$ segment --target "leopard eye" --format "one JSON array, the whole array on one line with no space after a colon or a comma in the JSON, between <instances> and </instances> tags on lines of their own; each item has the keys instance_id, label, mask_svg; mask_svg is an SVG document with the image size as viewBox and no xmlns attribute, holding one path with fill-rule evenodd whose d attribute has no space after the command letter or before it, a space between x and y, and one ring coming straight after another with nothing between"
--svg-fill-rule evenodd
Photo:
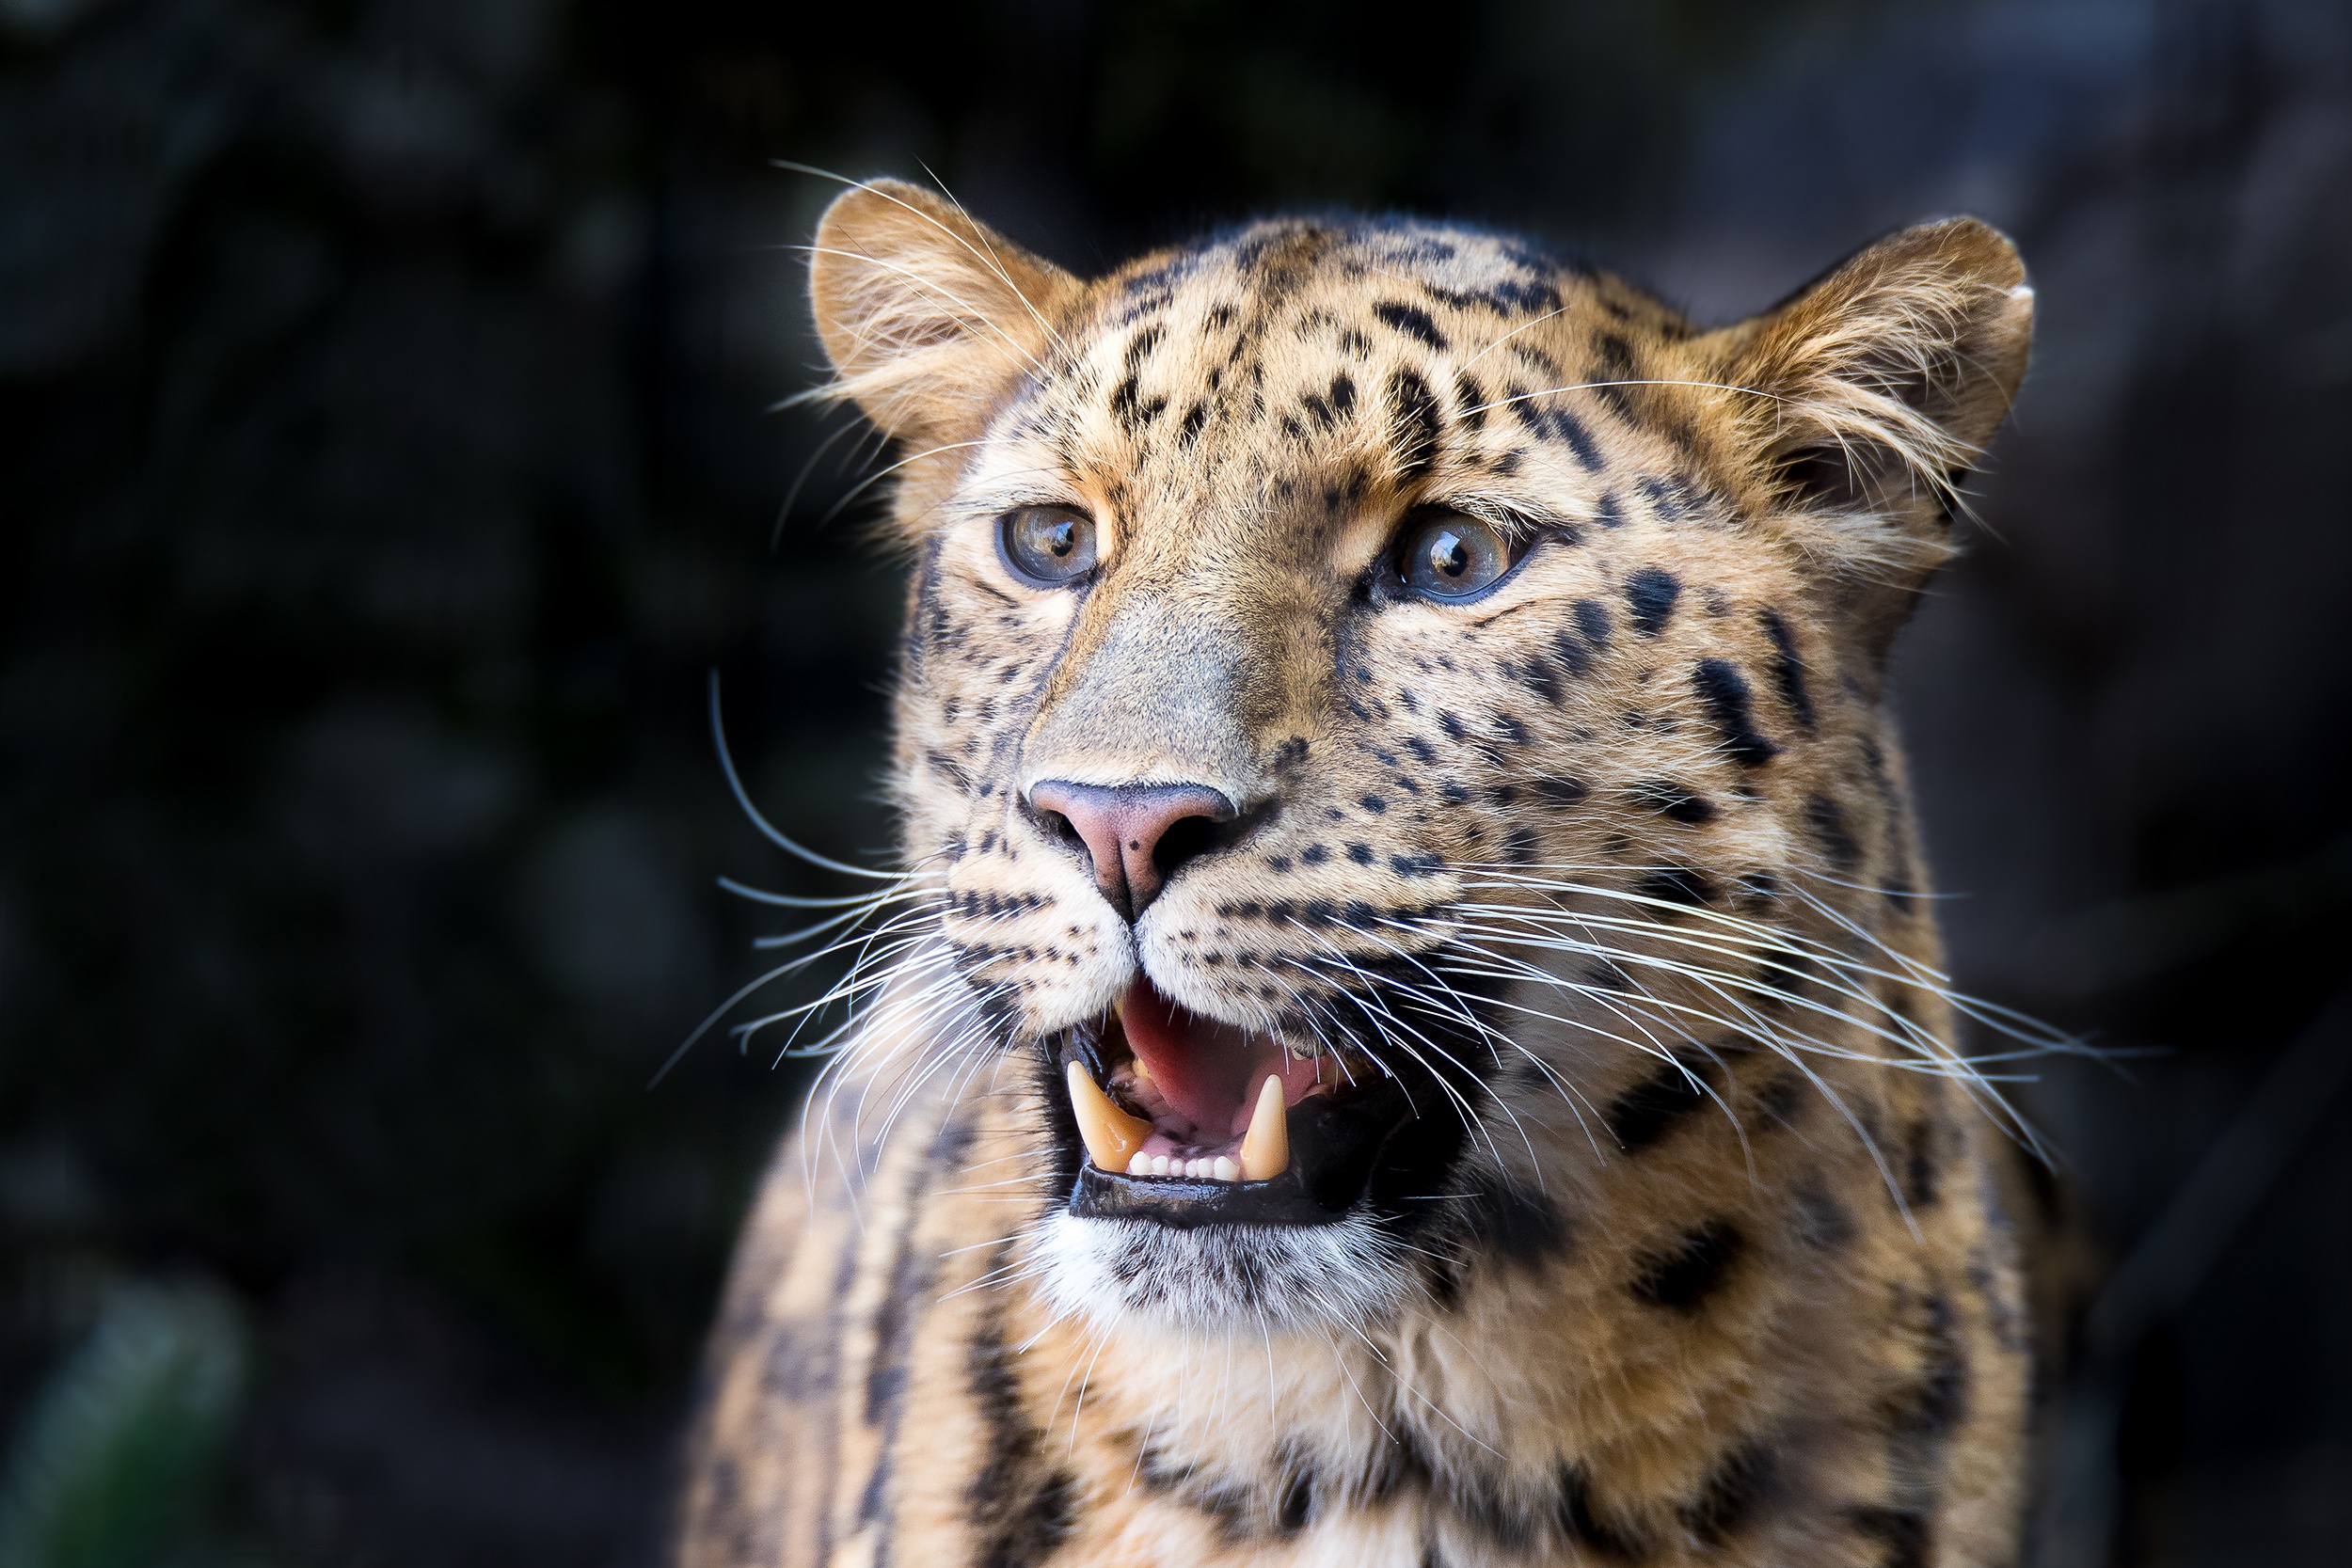
<instances>
[{"instance_id":1,"label":"leopard eye","mask_svg":"<svg viewBox=\"0 0 2352 1568\"><path fill-rule=\"evenodd\" d=\"M1500 578L1513 564L1509 544L1491 524L1460 513L1433 510L1409 518L1398 545L1397 569L1406 590L1438 602L1473 597Z\"/></svg>"},{"instance_id":2,"label":"leopard eye","mask_svg":"<svg viewBox=\"0 0 2352 1568\"><path fill-rule=\"evenodd\" d=\"M1080 510L1055 504L1017 508L1000 518L998 536L1001 554L1012 574L1033 587L1052 588L1071 585L1090 574L1096 563L1096 536L1094 521Z\"/></svg>"}]
</instances>

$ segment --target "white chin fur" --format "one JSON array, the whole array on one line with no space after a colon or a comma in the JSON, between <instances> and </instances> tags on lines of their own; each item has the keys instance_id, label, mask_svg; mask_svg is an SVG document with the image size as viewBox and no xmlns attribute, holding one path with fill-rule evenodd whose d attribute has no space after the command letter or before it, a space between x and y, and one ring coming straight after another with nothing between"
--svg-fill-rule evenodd
<instances>
[{"instance_id":1,"label":"white chin fur","mask_svg":"<svg viewBox=\"0 0 2352 1568\"><path fill-rule=\"evenodd\" d=\"M1407 1289L1403 1263L1368 1221L1356 1217L1316 1227L1213 1226L1181 1229L1138 1220L1081 1218L1057 1208L1037 1237L1043 1281L1056 1307L1110 1330L1143 1320L1155 1326L1209 1334L1362 1324L1392 1309Z\"/></svg>"}]
</instances>

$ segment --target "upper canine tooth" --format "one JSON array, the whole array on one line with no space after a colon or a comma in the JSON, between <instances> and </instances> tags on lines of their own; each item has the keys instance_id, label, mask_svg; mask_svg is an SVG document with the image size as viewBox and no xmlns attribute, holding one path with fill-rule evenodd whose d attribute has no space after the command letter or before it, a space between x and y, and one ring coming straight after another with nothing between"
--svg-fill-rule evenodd
<instances>
[{"instance_id":1,"label":"upper canine tooth","mask_svg":"<svg viewBox=\"0 0 2352 1568\"><path fill-rule=\"evenodd\" d=\"M1284 1096L1280 1078L1270 1074L1263 1084L1241 1149L1241 1174L1246 1180L1263 1180L1281 1174L1288 1167L1289 1158Z\"/></svg>"},{"instance_id":2,"label":"upper canine tooth","mask_svg":"<svg viewBox=\"0 0 2352 1568\"><path fill-rule=\"evenodd\" d=\"M1126 1172L1135 1153L1141 1148L1152 1131L1152 1123L1126 1114L1114 1104L1077 1060L1067 1065L1066 1081L1081 1135L1095 1166L1107 1172Z\"/></svg>"}]
</instances>

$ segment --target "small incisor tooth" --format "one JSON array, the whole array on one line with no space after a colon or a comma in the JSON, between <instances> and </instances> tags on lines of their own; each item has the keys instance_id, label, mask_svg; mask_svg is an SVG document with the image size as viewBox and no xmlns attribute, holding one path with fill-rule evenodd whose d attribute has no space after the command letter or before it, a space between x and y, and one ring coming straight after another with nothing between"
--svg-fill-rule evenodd
<instances>
[{"instance_id":1,"label":"small incisor tooth","mask_svg":"<svg viewBox=\"0 0 2352 1568\"><path fill-rule=\"evenodd\" d=\"M1067 1066L1066 1078L1074 1115L1083 1139L1095 1166L1107 1172L1127 1172L1132 1158L1152 1133L1152 1124L1119 1110L1079 1062L1073 1060Z\"/></svg>"},{"instance_id":2,"label":"small incisor tooth","mask_svg":"<svg viewBox=\"0 0 2352 1568\"><path fill-rule=\"evenodd\" d=\"M1289 1158L1284 1095L1280 1079L1270 1074L1263 1084L1241 1149L1241 1176L1247 1180L1263 1180L1281 1174L1288 1167Z\"/></svg>"}]
</instances>

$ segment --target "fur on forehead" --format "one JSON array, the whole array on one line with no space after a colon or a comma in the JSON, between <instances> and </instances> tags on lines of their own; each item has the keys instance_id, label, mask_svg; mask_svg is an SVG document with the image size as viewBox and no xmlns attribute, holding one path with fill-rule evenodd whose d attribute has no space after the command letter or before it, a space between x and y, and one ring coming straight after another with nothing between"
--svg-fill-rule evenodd
<instances>
[{"instance_id":1,"label":"fur on forehead","mask_svg":"<svg viewBox=\"0 0 2352 1568\"><path fill-rule=\"evenodd\" d=\"M1610 275L1558 261L1512 238L1406 220L1275 219L1132 262L1089 283L1029 254L921 187L882 180L847 190L825 214L814 251L811 293L840 395L905 444L900 517L915 525L959 484L1001 465L978 460L984 444L1106 464L1117 481L1232 465L1294 416L1265 407L1278 395L1313 414L1364 412L1340 436L1372 479L1404 491L1415 477L1410 422L1503 418L1507 384L1593 400L1629 439L1668 434L1708 484L1829 583L1840 616L1881 643L1918 586L1950 551L1949 517L1970 467L2004 416L2025 370L2033 298L2010 242L1973 218L1922 225L1877 242L1761 316L1703 335L1666 305ZM1331 372L1354 359L1377 372L1371 386ZM1257 420L1219 418L1253 404Z\"/></svg>"}]
</instances>

